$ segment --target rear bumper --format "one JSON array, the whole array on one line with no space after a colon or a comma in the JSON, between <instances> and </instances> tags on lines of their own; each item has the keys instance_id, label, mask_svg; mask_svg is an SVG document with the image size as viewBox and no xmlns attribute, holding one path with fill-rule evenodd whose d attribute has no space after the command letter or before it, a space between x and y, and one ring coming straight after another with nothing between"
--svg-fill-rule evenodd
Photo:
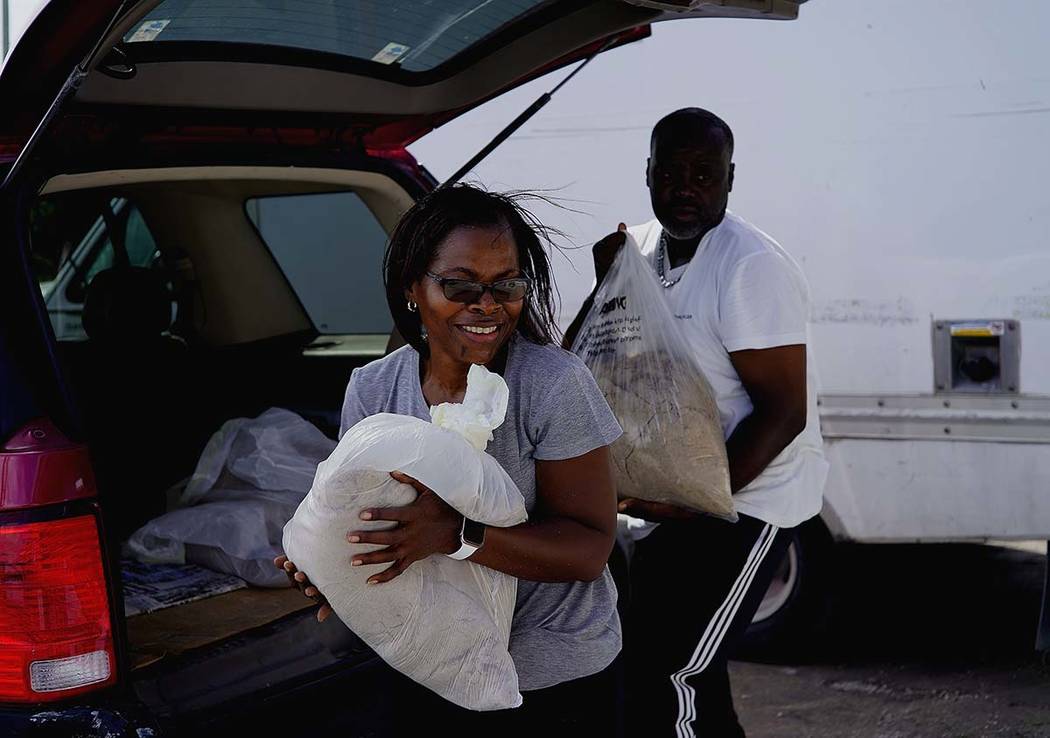
<instances>
[{"instance_id":1,"label":"rear bumper","mask_svg":"<svg viewBox=\"0 0 1050 738\"><path fill-rule=\"evenodd\" d=\"M992 539L1045 540L1050 537L1050 499L1044 491L1045 469L1050 468L1050 396L972 396L943 394L939 395L821 396L821 427L830 468L822 517L835 539L868 543L897 542L973 541Z\"/></svg>"},{"instance_id":2,"label":"rear bumper","mask_svg":"<svg viewBox=\"0 0 1050 738\"><path fill-rule=\"evenodd\" d=\"M71 706L45 706L16 708L12 707L0 708L0 735L10 738L41 737L55 738L73 736L82 738L159 738L163 735L155 719L140 706L115 704L95 704L84 702Z\"/></svg>"}]
</instances>

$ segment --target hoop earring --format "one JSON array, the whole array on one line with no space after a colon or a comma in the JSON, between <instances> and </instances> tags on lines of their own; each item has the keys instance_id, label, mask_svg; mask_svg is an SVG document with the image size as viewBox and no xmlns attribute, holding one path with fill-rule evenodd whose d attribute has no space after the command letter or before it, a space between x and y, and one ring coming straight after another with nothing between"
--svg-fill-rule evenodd
<instances>
[{"instance_id":1,"label":"hoop earring","mask_svg":"<svg viewBox=\"0 0 1050 738\"><path fill-rule=\"evenodd\" d=\"M407 301L407 309L411 312L416 312L418 309L418 304L412 301Z\"/></svg>"}]
</instances>

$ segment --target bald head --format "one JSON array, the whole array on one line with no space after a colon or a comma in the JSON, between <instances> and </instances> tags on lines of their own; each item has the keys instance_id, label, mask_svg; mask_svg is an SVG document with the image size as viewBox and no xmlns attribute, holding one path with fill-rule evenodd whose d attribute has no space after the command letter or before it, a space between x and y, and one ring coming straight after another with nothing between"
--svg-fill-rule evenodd
<instances>
[{"instance_id":1,"label":"bald head","mask_svg":"<svg viewBox=\"0 0 1050 738\"><path fill-rule=\"evenodd\" d=\"M695 107L680 109L669 114L656 123L652 131L651 138L651 150L655 150L657 146L672 148L687 148L711 143L713 139L721 143L730 162L733 154L734 140L732 131L726 122L710 111Z\"/></svg>"}]
</instances>

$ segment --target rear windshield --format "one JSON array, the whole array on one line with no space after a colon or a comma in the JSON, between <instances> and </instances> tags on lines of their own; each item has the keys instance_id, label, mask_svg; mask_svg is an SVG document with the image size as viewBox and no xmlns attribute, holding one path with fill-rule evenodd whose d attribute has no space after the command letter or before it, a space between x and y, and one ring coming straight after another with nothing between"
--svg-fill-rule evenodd
<instances>
[{"instance_id":1,"label":"rear windshield","mask_svg":"<svg viewBox=\"0 0 1050 738\"><path fill-rule=\"evenodd\" d=\"M443 0L434 3L420 0L288 0L278 3L261 0L164 0L124 37L127 43L151 43L198 41L266 45L325 52L420 72L436 67L548 0Z\"/></svg>"},{"instance_id":2,"label":"rear windshield","mask_svg":"<svg viewBox=\"0 0 1050 738\"><path fill-rule=\"evenodd\" d=\"M296 293L316 328L321 334L388 334L393 326L386 299L382 276L382 263L386 240L386 232L359 196L352 192L325 193L252 198L246 201L246 212Z\"/></svg>"}]
</instances>

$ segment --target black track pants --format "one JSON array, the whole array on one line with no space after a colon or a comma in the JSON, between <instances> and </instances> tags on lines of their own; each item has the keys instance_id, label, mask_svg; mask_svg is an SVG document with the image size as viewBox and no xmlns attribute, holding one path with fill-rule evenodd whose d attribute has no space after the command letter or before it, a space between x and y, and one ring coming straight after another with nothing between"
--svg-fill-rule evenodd
<instances>
[{"instance_id":1,"label":"black track pants","mask_svg":"<svg viewBox=\"0 0 1050 738\"><path fill-rule=\"evenodd\" d=\"M736 524L708 517L689 522L663 524L637 544L630 568L631 594L625 646L627 735L678 738L744 736L734 711L727 668L727 652L749 624L789 544L792 532L743 515Z\"/></svg>"}]
</instances>

